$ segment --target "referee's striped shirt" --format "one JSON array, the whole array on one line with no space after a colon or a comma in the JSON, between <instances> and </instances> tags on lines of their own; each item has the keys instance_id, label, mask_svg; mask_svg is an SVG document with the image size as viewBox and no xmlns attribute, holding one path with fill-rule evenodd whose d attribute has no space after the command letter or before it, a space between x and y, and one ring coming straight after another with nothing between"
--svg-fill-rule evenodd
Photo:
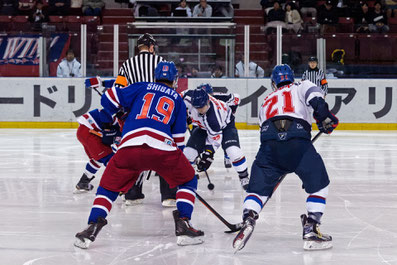
<instances>
[{"instance_id":1,"label":"referee's striped shirt","mask_svg":"<svg viewBox=\"0 0 397 265\"><path fill-rule=\"evenodd\" d=\"M314 69L310 69L305 71L302 76L302 80L308 80L315 84L323 90L325 96L328 92L328 84L324 74L323 70L316 68Z\"/></svg>"},{"instance_id":2,"label":"referee's striped shirt","mask_svg":"<svg viewBox=\"0 0 397 265\"><path fill-rule=\"evenodd\" d=\"M163 57L144 51L146 52L142 52L135 56L130 58L124 62L119 71L119 73L115 83L116 86L124 87L133 84L137 82L154 82L154 71L157 65L160 61L164 61Z\"/></svg>"}]
</instances>

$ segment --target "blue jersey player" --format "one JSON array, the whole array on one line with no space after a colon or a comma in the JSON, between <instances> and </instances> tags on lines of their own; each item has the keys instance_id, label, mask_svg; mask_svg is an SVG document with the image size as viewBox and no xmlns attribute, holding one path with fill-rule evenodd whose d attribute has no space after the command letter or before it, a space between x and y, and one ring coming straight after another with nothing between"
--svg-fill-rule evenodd
<instances>
[{"instance_id":1,"label":"blue jersey player","mask_svg":"<svg viewBox=\"0 0 397 265\"><path fill-rule=\"evenodd\" d=\"M102 227L107 224L106 218L120 192L126 192L133 186L141 172L148 170L153 170L159 173L167 181L171 188L178 187L176 198L177 209L173 213L175 224L175 230L178 245L202 244L203 232L192 227L189 222L194 206L197 181L194 169L183 154L184 140L186 129L186 107L181 97L173 88L176 84L177 72L174 62L160 62L155 70L156 83L140 82L124 88L111 88L102 97L101 104L108 113L109 123L112 116L122 108L129 113L122 131L122 138L118 150L108 164L100 182L88 221L89 227L76 235L75 247L87 248L95 239Z\"/></svg>"},{"instance_id":2,"label":"blue jersey player","mask_svg":"<svg viewBox=\"0 0 397 265\"><path fill-rule=\"evenodd\" d=\"M325 234L321 234L318 227L325 208L325 204L328 193L329 178L321 156L317 153L310 139L311 135L311 115L315 118L320 131L329 134L338 126L338 120L329 110L321 88L307 80L300 82L294 83L294 75L289 65L278 65L273 70L271 77L272 84L275 91L266 97L260 109L259 117L261 128L261 145L251 169L251 176L243 208L243 227L233 242L233 246L237 251L243 248L253 231L256 220L263 207L285 175L293 172L297 174L302 181L308 196L306 202L307 214L301 215L303 230L304 249L308 250L319 249L326 249L332 247L332 238Z\"/></svg>"}]
</instances>

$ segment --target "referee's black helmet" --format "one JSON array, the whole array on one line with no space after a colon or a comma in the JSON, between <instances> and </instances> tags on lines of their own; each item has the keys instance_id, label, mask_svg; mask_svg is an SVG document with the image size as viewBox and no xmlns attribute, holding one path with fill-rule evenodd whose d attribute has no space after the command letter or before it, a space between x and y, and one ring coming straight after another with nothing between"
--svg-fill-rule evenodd
<instances>
[{"instance_id":1,"label":"referee's black helmet","mask_svg":"<svg viewBox=\"0 0 397 265\"><path fill-rule=\"evenodd\" d=\"M157 45L157 43L153 36L151 34L147 33L145 33L140 36L137 41L137 45L138 47L144 45L148 47L150 47L152 45Z\"/></svg>"},{"instance_id":2,"label":"referee's black helmet","mask_svg":"<svg viewBox=\"0 0 397 265\"><path fill-rule=\"evenodd\" d=\"M313 61L318 63L318 58L314 56L310 56L312 57L309 57L308 62L313 62Z\"/></svg>"}]
</instances>

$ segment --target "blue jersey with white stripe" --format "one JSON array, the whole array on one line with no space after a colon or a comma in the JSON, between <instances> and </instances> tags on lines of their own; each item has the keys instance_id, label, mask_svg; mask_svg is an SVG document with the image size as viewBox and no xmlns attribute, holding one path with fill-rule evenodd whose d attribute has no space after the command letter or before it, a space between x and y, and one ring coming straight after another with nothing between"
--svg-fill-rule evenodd
<instances>
[{"instance_id":1,"label":"blue jersey with white stripe","mask_svg":"<svg viewBox=\"0 0 397 265\"><path fill-rule=\"evenodd\" d=\"M186 128L186 106L179 94L173 89L160 83L139 82L123 88L118 88L114 87L106 91L102 97L101 104L108 113L109 117L121 109L129 113L123 128L122 137L120 148L145 144L160 150L171 151L176 150L177 147L183 149L184 145L184 139Z\"/></svg>"}]
</instances>

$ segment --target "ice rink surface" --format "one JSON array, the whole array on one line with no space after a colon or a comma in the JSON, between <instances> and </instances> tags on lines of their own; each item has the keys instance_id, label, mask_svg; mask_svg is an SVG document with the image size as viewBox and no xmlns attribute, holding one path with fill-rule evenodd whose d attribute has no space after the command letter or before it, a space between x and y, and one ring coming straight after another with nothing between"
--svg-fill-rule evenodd
<instances>
[{"instance_id":1,"label":"ice rink surface","mask_svg":"<svg viewBox=\"0 0 397 265\"><path fill-rule=\"evenodd\" d=\"M177 247L171 209L161 208L158 179L154 177L144 183L145 198L143 205L124 207L120 198L116 201L108 218L108 222L88 251L73 247L74 235L85 228L94 193L73 195L74 186L81 176L87 160L82 147L75 137L75 130L45 130L1 129L0 134L0 195L0 265L38 265L107 264L206 265L303 264L307 265L334 264L340 265L397 264L397 135L396 131L384 132L354 132L336 131L331 136L322 135L315 145L325 162L331 180L330 191L320 231L333 235L333 250L310 252L302 250L300 214L305 213L306 194L301 188L300 180L293 174L289 174L262 212L253 234L245 249L233 255L232 242L234 235L222 233L227 228L197 200L192 220L193 225L205 232L205 243L199 246ZM230 223L240 223L244 196L234 169L227 171L223 166L223 153L219 151L209 173L216 189L212 192L207 190L207 179L199 179L199 193ZM259 147L259 131L240 131L240 141L250 166ZM96 189L101 174L93 182Z\"/></svg>"}]
</instances>

